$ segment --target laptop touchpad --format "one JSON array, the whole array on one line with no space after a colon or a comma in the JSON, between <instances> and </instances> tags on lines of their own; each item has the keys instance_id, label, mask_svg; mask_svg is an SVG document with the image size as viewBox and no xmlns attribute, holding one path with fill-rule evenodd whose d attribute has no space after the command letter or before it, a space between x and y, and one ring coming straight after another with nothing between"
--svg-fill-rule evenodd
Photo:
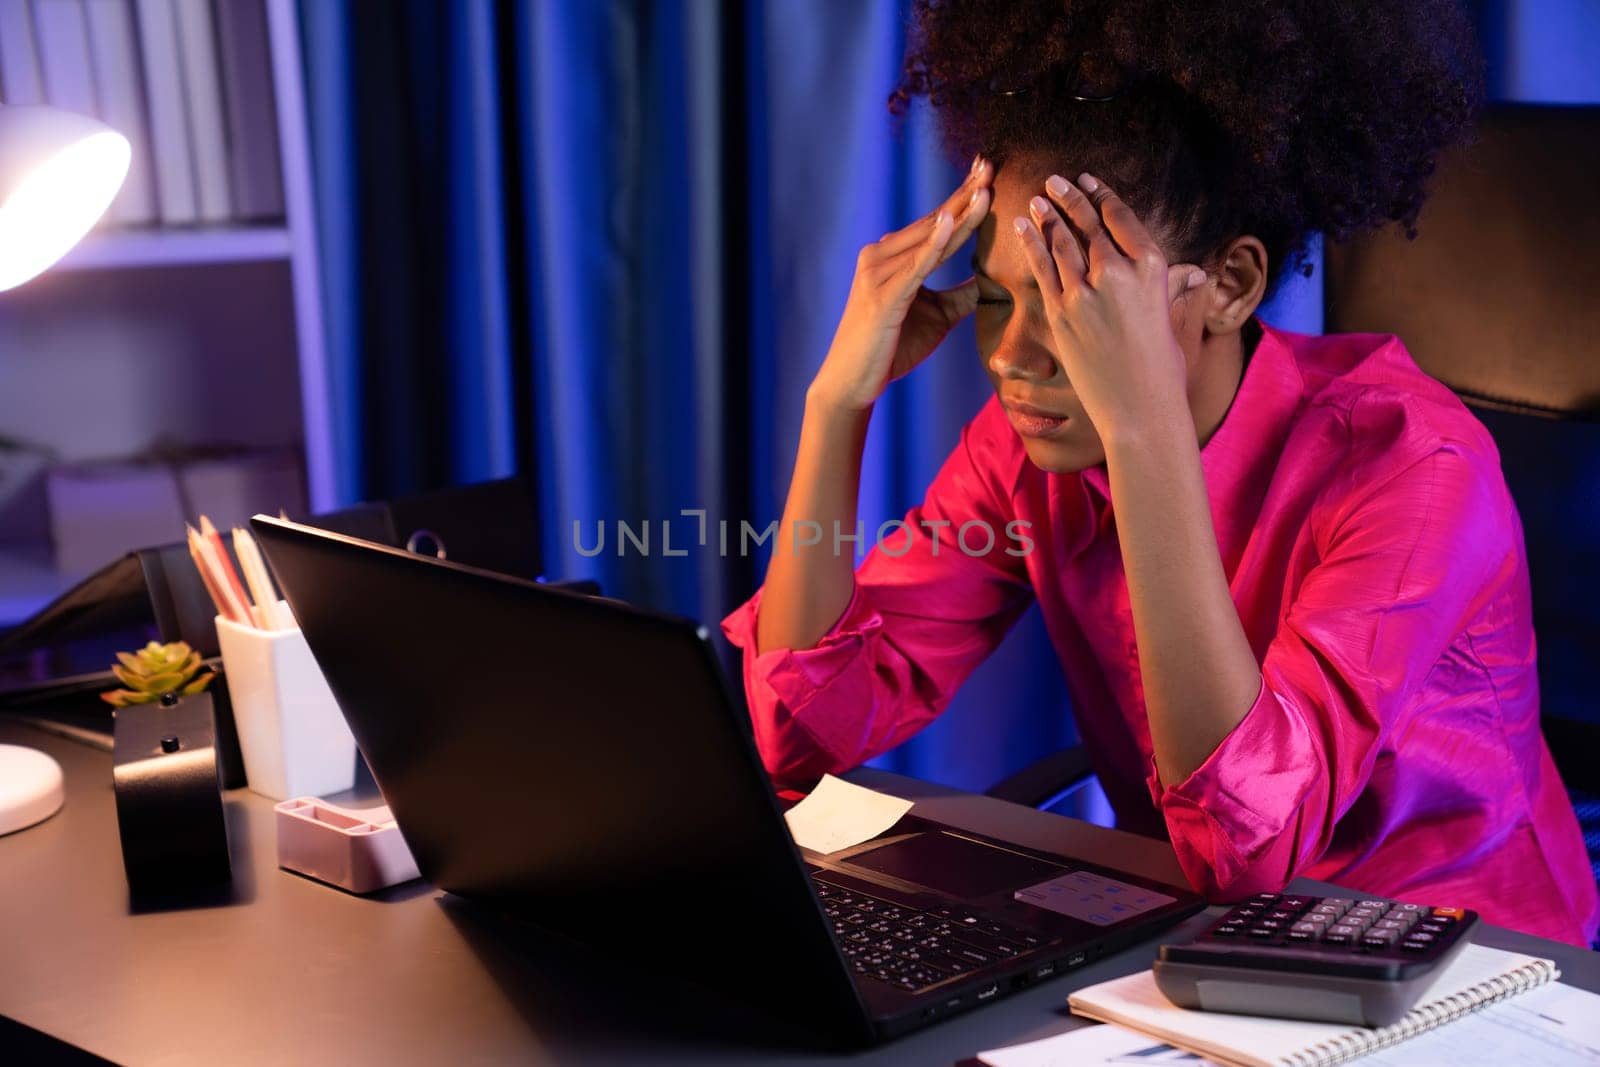
<instances>
[{"instance_id":1,"label":"laptop touchpad","mask_svg":"<svg viewBox=\"0 0 1600 1067\"><path fill-rule=\"evenodd\" d=\"M1068 868L942 832L928 831L842 860L840 865L862 867L957 898L975 899L1025 886L1052 877Z\"/></svg>"}]
</instances>

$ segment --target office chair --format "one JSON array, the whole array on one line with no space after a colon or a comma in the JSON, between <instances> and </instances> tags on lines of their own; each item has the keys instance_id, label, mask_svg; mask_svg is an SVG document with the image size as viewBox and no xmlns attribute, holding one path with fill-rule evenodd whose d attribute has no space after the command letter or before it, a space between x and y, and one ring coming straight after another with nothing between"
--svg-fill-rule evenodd
<instances>
[{"instance_id":1,"label":"office chair","mask_svg":"<svg viewBox=\"0 0 1600 1067\"><path fill-rule=\"evenodd\" d=\"M1600 674L1592 667L1600 648L1600 209L1596 209L1594 177L1600 170L1600 108L1505 105L1491 105L1480 126L1480 140L1442 157L1413 242L1393 227L1342 246L1327 246L1324 284L1327 332L1394 332L1423 369L1451 387L1488 427L1500 449L1503 469L1522 518L1529 561L1545 735L1579 816L1596 874L1600 878ZM987 794L1031 806L1046 806L1092 773L1086 751L1077 747L1052 754L997 783Z\"/></svg>"}]
</instances>

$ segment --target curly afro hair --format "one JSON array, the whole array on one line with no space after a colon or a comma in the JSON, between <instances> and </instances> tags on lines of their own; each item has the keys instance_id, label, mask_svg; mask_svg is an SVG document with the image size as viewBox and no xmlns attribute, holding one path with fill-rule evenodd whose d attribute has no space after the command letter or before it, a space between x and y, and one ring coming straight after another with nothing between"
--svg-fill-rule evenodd
<instances>
[{"instance_id":1,"label":"curly afro hair","mask_svg":"<svg viewBox=\"0 0 1600 1067\"><path fill-rule=\"evenodd\" d=\"M982 152L997 165L1088 173L1101 177L1144 217L1177 260L1211 266L1229 241L1247 233L1261 239L1268 254L1267 294L1274 292L1287 267L1309 276L1306 240L1319 230L1336 242L1395 219L1413 239L1428 177L1442 148L1469 140L1483 103L1483 62L1471 23L1452 0L982 0L916 0L901 79L888 104L902 118L916 95L929 98L952 160Z\"/></svg>"}]
</instances>

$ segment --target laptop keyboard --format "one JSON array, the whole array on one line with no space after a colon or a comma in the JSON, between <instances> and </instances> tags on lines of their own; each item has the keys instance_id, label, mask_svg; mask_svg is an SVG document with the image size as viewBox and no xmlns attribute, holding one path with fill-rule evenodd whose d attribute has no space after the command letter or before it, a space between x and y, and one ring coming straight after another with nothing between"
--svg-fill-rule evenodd
<instances>
[{"instance_id":1,"label":"laptop keyboard","mask_svg":"<svg viewBox=\"0 0 1600 1067\"><path fill-rule=\"evenodd\" d=\"M913 992L1027 952L1047 943L1042 936L954 906L921 911L812 875L842 951L857 974Z\"/></svg>"}]
</instances>

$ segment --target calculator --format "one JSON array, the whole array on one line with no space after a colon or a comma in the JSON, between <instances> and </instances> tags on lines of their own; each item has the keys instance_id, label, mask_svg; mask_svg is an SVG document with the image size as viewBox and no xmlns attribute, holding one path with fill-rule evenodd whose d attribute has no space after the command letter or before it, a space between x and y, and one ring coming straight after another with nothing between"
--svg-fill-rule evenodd
<instances>
[{"instance_id":1,"label":"calculator","mask_svg":"<svg viewBox=\"0 0 1600 1067\"><path fill-rule=\"evenodd\" d=\"M1189 944L1161 946L1153 970L1157 986L1173 1004L1192 1009L1354 1024L1371 1027L1395 1023L1412 1007L1442 969L1469 941L1479 915L1464 908L1394 903L1382 900L1262 893L1234 907Z\"/></svg>"}]
</instances>

